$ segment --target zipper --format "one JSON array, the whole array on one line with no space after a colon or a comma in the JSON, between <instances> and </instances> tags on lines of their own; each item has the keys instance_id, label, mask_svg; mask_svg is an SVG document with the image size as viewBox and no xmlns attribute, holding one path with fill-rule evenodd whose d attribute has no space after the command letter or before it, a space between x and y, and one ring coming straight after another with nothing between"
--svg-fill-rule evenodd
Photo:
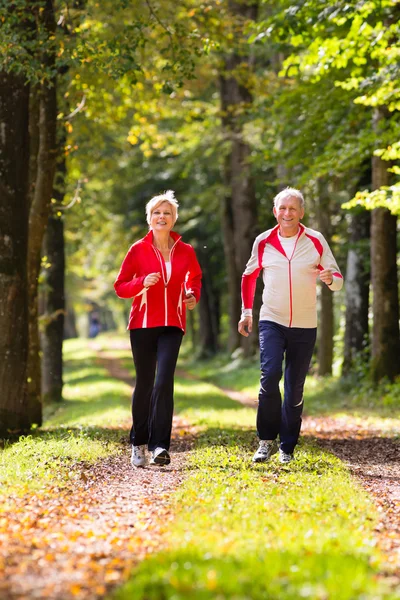
<instances>
[{"instance_id":1,"label":"zipper","mask_svg":"<svg viewBox=\"0 0 400 600\"><path fill-rule=\"evenodd\" d=\"M168 324L168 312L167 295L167 284L165 284L164 291L165 312L165 326L169 325Z\"/></svg>"},{"instance_id":2,"label":"zipper","mask_svg":"<svg viewBox=\"0 0 400 600\"><path fill-rule=\"evenodd\" d=\"M164 286L164 295L165 317L165 326L169 325L168 324L168 315L167 292L167 288L169 281L166 267L164 258L157 248L152 244L151 244L154 251L160 263L163 280ZM179 240L178 238L174 243L170 251L171 277L172 275L172 260L175 247Z\"/></svg>"},{"instance_id":3,"label":"zipper","mask_svg":"<svg viewBox=\"0 0 400 600\"><path fill-rule=\"evenodd\" d=\"M301 230L300 230L295 243L291 257L288 259L289 267L289 289L290 309L290 313L289 326L290 328L292 324L293 310L293 306L292 285L292 276L291 263L294 256L297 244L298 241L301 234Z\"/></svg>"}]
</instances>

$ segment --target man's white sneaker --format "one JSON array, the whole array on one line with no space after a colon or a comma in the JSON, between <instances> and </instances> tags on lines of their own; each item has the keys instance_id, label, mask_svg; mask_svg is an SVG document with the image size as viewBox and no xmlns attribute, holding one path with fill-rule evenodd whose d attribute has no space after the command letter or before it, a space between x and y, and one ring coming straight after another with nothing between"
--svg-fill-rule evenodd
<instances>
[{"instance_id":1,"label":"man's white sneaker","mask_svg":"<svg viewBox=\"0 0 400 600\"><path fill-rule=\"evenodd\" d=\"M281 449L279 449L279 461L282 463L288 463L292 461L294 457L293 454L287 453L285 452Z\"/></svg>"},{"instance_id":2,"label":"man's white sneaker","mask_svg":"<svg viewBox=\"0 0 400 600\"><path fill-rule=\"evenodd\" d=\"M278 446L276 440L260 440L258 449L254 455L252 461L256 463L268 461L271 457L273 455L278 452Z\"/></svg>"},{"instance_id":3,"label":"man's white sneaker","mask_svg":"<svg viewBox=\"0 0 400 600\"><path fill-rule=\"evenodd\" d=\"M137 446L132 445L132 449L131 462L132 466L136 468L139 467L144 467L146 464L146 462L145 445Z\"/></svg>"},{"instance_id":4,"label":"man's white sneaker","mask_svg":"<svg viewBox=\"0 0 400 600\"><path fill-rule=\"evenodd\" d=\"M159 447L156 448L156 449L151 452L151 457L150 464L153 465L168 465L170 462L170 456L167 450L163 448Z\"/></svg>"}]
</instances>

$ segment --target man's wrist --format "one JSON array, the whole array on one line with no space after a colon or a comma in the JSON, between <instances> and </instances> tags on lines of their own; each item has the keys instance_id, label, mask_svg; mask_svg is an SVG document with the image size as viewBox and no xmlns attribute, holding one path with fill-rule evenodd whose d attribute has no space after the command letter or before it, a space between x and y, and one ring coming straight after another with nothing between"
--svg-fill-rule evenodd
<instances>
[{"instance_id":1,"label":"man's wrist","mask_svg":"<svg viewBox=\"0 0 400 600\"><path fill-rule=\"evenodd\" d=\"M251 317L252 319L252 309L243 309L241 315L241 320L243 320L248 317Z\"/></svg>"}]
</instances>

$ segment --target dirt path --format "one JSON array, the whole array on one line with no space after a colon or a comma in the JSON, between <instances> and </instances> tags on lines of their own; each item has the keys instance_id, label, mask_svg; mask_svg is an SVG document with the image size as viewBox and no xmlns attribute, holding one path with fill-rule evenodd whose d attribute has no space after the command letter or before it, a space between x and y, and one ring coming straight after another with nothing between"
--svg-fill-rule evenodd
<instances>
[{"instance_id":1,"label":"dirt path","mask_svg":"<svg viewBox=\"0 0 400 600\"><path fill-rule=\"evenodd\" d=\"M400 447L398 423L384 431L378 426L358 418L348 416L335 418L326 416L312 417L303 417L302 436L314 438L320 446L332 452L347 464L351 472L373 497L379 516L379 522L375 530L378 545L384 556L387 569L383 574L386 578L393 579L393 585L400 585ZM236 391L220 388L228 397L247 406L258 408L253 398Z\"/></svg>"},{"instance_id":2,"label":"dirt path","mask_svg":"<svg viewBox=\"0 0 400 600\"><path fill-rule=\"evenodd\" d=\"M186 456L193 442L195 433L181 418L174 420L172 446L172 461L170 466L133 470L129 463L130 449L128 443L124 444L121 455L73 473L73 483L61 489L54 487L39 493L27 494L22 497L11 496L3 500L0 516L0 600L52 599L57 600L93 600L104 597L114 587L126 580L132 567L149 553L160 550L163 544L163 535L173 515L170 504L171 495L183 480ZM104 356L100 356L101 363L108 368L112 375L133 383L131 376L115 362ZM126 423L127 434L131 424Z\"/></svg>"}]
</instances>

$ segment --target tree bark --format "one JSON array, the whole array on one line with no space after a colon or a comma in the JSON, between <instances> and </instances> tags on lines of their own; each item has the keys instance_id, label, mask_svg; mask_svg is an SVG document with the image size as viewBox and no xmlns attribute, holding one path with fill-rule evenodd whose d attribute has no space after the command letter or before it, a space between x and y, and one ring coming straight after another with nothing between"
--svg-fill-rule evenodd
<instances>
[{"instance_id":1,"label":"tree bark","mask_svg":"<svg viewBox=\"0 0 400 600\"><path fill-rule=\"evenodd\" d=\"M371 216L371 277L373 293L373 319L371 376L373 381L378 382L386 377L392 381L400 372L400 360L399 309L397 262L397 217L384 208L373 209ZM388 164L375 155L372 159L372 186L373 190L389 184ZM381 109L376 109L374 116L375 130L378 134L380 122L384 119Z\"/></svg>"},{"instance_id":2,"label":"tree bark","mask_svg":"<svg viewBox=\"0 0 400 600\"><path fill-rule=\"evenodd\" d=\"M400 372L399 308L398 295L398 283L396 259L397 255L397 218L384 208L377 208L372 211L371 220L371 277L373 292L373 321L371 374L373 381L378 382L386 377L392 381ZM388 165L384 165L385 170Z\"/></svg>"},{"instance_id":3,"label":"tree bark","mask_svg":"<svg viewBox=\"0 0 400 600\"><path fill-rule=\"evenodd\" d=\"M44 282L42 294L43 306L41 313L43 324L41 338L42 360L42 397L44 403L58 402L62 401L63 375L63 357L62 352L63 348L65 313L65 256L64 223L62 215L57 213L57 206L61 206L64 198L65 192L66 163L63 148L66 141L62 135L59 145L61 150L60 158L55 179L53 194L55 204L49 217L43 244L43 253L46 257L47 267L44 271Z\"/></svg>"},{"instance_id":4,"label":"tree bark","mask_svg":"<svg viewBox=\"0 0 400 600\"><path fill-rule=\"evenodd\" d=\"M212 283L212 279L206 255L199 252L199 258L203 273L201 297L199 305L199 340L200 348L199 357L204 358L214 355L218 349L218 308Z\"/></svg>"},{"instance_id":5,"label":"tree bark","mask_svg":"<svg viewBox=\"0 0 400 600\"><path fill-rule=\"evenodd\" d=\"M249 258L257 227L257 206L253 181L249 159L251 150L244 138L244 126L243 117L252 101L252 96L248 82L243 80L243 72L250 73L253 66L248 53L248 47L234 50L230 55L225 56L220 77L220 92L222 116L222 125L225 138L230 146L225 160L224 179L226 192L222 202L222 228L225 258L228 278L229 310L229 331L228 350L232 351L241 344L247 354L255 343L254 337L244 338L238 334L237 327L241 309L241 297L240 290L242 273ZM250 1L246 3L228 2L233 17L238 23L237 32L247 20L256 20L259 3ZM242 30L239 36L243 36Z\"/></svg>"},{"instance_id":6,"label":"tree bark","mask_svg":"<svg viewBox=\"0 0 400 600\"><path fill-rule=\"evenodd\" d=\"M29 112L29 89L22 77L0 72L0 261L0 437L8 437L11 432L29 429L31 424L27 408L27 389L26 385L28 352L27 301L27 273L26 269L29 207L28 196L29 146L28 118Z\"/></svg>"},{"instance_id":7,"label":"tree bark","mask_svg":"<svg viewBox=\"0 0 400 600\"><path fill-rule=\"evenodd\" d=\"M41 425L42 421L40 348L38 321L38 283L41 261L41 250L50 210L56 161L56 125L57 121L56 80L41 84L38 90L39 100L39 138L36 171L33 184L32 201L30 208L29 223L28 270L29 332L28 387L30 401L29 408L32 422ZM52 0L46 0L46 5L41 15L48 35L54 35L56 26ZM48 67L54 66L54 56L48 53L43 59L44 64Z\"/></svg>"},{"instance_id":8,"label":"tree bark","mask_svg":"<svg viewBox=\"0 0 400 600\"><path fill-rule=\"evenodd\" d=\"M63 373L62 348L63 344L65 305L64 288L65 257L64 252L64 224L63 219L50 214L44 242L44 252L49 266L45 269L44 294L44 309L43 313L44 325L41 337L42 359L42 395L44 403L57 402L62 401Z\"/></svg>"},{"instance_id":9,"label":"tree bark","mask_svg":"<svg viewBox=\"0 0 400 600\"><path fill-rule=\"evenodd\" d=\"M365 349L368 342L368 321L369 299L370 264L369 254L370 250L370 230L371 214L365 210L352 215L350 230L350 246L347 258L346 279L346 310L345 321L344 354L342 369L343 376L350 373L356 359Z\"/></svg>"},{"instance_id":10,"label":"tree bark","mask_svg":"<svg viewBox=\"0 0 400 600\"><path fill-rule=\"evenodd\" d=\"M319 375L323 376L332 374L333 354L334 317L333 302L333 294L324 283L322 283L320 297L320 314L318 330L318 343L317 347L318 363L318 371ZM319 230L323 234L329 245L331 245L332 230L330 218L331 214L329 190L326 182L319 182L318 187L318 204L316 210Z\"/></svg>"},{"instance_id":11,"label":"tree bark","mask_svg":"<svg viewBox=\"0 0 400 600\"><path fill-rule=\"evenodd\" d=\"M66 294L66 312L64 320L64 339L71 339L79 337L76 325L76 321L75 312L72 304L68 301L68 297Z\"/></svg>"}]
</instances>

